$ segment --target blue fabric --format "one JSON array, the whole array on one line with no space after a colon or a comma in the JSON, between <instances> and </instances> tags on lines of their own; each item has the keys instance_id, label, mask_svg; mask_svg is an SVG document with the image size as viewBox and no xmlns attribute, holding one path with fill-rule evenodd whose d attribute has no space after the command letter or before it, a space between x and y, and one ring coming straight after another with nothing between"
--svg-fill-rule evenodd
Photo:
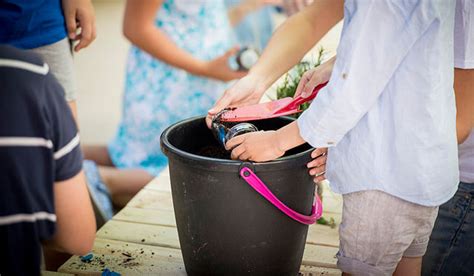
<instances>
[{"instance_id":1,"label":"blue fabric","mask_svg":"<svg viewBox=\"0 0 474 276\"><path fill-rule=\"evenodd\" d=\"M167 159L160 149L160 136L164 129L174 123L187 118L199 115L205 115L226 87L225 83L193 75L162 62L136 47L132 46L129 53L127 66L122 118L117 133L108 148L110 156L115 166L119 168L143 168L152 175L158 175L167 165ZM220 56L233 45L232 36L223 1L208 1L166 0L157 14L156 25L171 38L176 45L201 60L209 60Z\"/></svg>"},{"instance_id":2,"label":"blue fabric","mask_svg":"<svg viewBox=\"0 0 474 276\"><path fill-rule=\"evenodd\" d=\"M474 272L474 183L468 183L460 182L458 190L452 199L440 206L439 213L430 240L427 251L423 259L423 263L422 276L428 276L444 275L449 276L453 275L460 276L472 276Z\"/></svg>"},{"instance_id":3,"label":"blue fabric","mask_svg":"<svg viewBox=\"0 0 474 276\"><path fill-rule=\"evenodd\" d=\"M272 33L274 29L274 25L272 19L272 14L278 11L272 6L265 6L255 11L250 13L246 16L234 27L234 31L239 44L242 46L250 46L262 52L266 46L271 37ZM242 2L242 0L225 0L225 3L228 8L230 8Z\"/></svg>"},{"instance_id":4,"label":"blue fabric","mask_svg":"<svg viewBox=\"0 0 474 276\"><path fill-rule=\"evenodd\" d=\"M66 37L67 33L66 29L65 20L62 11L60 0L1 0L0 5L0 44L7 44L24 49L30 49L52 44Z\"/></svg>"},{"instance_id":5,"label":"blue fabric","mask_svg":"<svg viewBox=\"0 0 474 276\"><path fill-rule=\"evenodd\" d=\"M97 208L101 213L105 221L110 220L114 214L112 202L108 188L102 180L99 173L97 165L92 161L88 160L84 160L83 165L84 171L91 196Z\"/></svg>"}]
</instances>

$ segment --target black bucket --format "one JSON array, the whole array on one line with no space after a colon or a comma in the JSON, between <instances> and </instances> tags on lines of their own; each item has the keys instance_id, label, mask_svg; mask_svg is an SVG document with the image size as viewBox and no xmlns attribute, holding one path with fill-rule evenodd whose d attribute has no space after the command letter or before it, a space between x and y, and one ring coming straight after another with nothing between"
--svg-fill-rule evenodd
<instances>
[{"instance_id":1,"label":"black bucket","mask_svg":"<svg viewBox=\"0 0 474 276\"><path fill-rule=\"evenodd\" d=\"M189 275L297 275L301 264L307 234L308 226L294 220L282 212L253 189L239 174L243 166L250 168L267 186L275 196L290 208L302 214L310 214L312 210L315 186L305 165L310 161L311 147L306 144L288 152L286 156L274 161L263 163L246 163L225 159L226 152L210 151L205 149L218 149L219 145L206 125L203 116L179 122L165 130L161 137L161 146L164 153L168 156L174 209L181 248L186 270ZM253 122L259 130L275 130L291 122L291 118L277 118ZM207 157L202 155L218 156L222 159Z\"/></svg>"}]
</instances>

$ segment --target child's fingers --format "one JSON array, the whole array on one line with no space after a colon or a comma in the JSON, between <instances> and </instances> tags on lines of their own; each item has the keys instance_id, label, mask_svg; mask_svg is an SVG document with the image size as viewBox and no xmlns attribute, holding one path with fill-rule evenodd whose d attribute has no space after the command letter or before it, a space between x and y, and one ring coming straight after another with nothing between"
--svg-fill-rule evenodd
<instances>
[{"instance_id":1,"label":"child's fingers","mask_svg":"<svg viewBox=\"0 0 474 276\"><path fill-rule=\"evenodd\" d=\"M86 48L93 40L95 38L93 34L93 28L94 24L93 19L91 16L86 13L78 13L78 19L80 23L81 28L80 41L78 45L76 46L75 50L78 51L81 49Z\"/></svg>"},{"instance_id":2,"label":"child's fingers","mask_svg":"<svg viewBox=\"0 0 474 276\"><path fill-rule=\"evenodd\" d=\"M311 153L311 157L314 158L315 158L321 155L325 155L327 152L327 148L317 148Z\"/></svg>"},{"instance_id":3,"label":"child's fingers","mask_svg":"<svg viewBox=\"0 0 474 276\"><path fill-rule=\"evenodd\" d=\"M318 176L320 174L324 173L326 169L326 165L324 163L323 165L313 168L309 171L309 174L312 176Z\"/></svg>"},{"instance_id":4,"label":"child's fingers","mask_svg":"<svg viewBox=\"0 0 474 276\"><path fill-rule=\"evenodd\" d=\"M233 47L226 52L222 57L225 58L225 59L227 63L227 59L234 55L239 51L240 47L239 46L235 46Z\"/></svg>"},{"instance_id":5,"label":"child's fingers","mask_svg":"<svg viewBox=\"0 0 474 276\"><path fill-rule=\"evenodd\" d=\"M327 160L327 156L321 156L309 162L307 165L308 168L313 168L318 167L322 165L325 165Z\"/></svg>"},{"instance_id":6,"label":"child's fingers","mask_svg":"<svg viewBox=\"0 0 474 276\"><path fill-rule=\"evenodd\" d=\"M234 96L231 91L232 88L226 90L220 99L218 99L214 106L210 109L208 110L208 114L210 115L214 115L218 113L220 111L227 107L233 102L234 98Z\"/></svg>"},{"instance_id":7,"label":"child's fingers","mask_svg":"<svg viewBox=\"0 0 474 276\"><path fill-rule=\"evenodd\" d=\"M326 180L326 178L325 173L321 175L314 178L313 181L316 183L318 183L324 180Z\"/></svg>"},{"instance_id":8,"label":"child's fingers","mask_svg":"<svg viewBox=\"0 0 474 276\"><path fill-rule=\"evenodd\" d=\"M248 151L244 151L241 155L238 156L238 159L242 161L246 161L251 159L251 155L250 154Z\"/></svg>"},{"instance_id":9,"label":"child's fingers","mask_svg":"<svg viewBox=\"0 0 474 276\"><path fill-rule=\"evenodd\" d=\"M76 37L77 24L76 21L76 16L75 12L68 12L65 16L66 26L69 39L73 39L73 41Z\"/></svg>"},{"instance_id":10,"label":"child's fingers","mask_svg":"<svg viewBox=\"0 0 474 276\"><path fill-rule=\"evenodd\" d=\"M301 79L297 87L296 91L294 95L294 98L298 97L302 92L302 91L306 84L308 82L312 75L312 72L310 71L306 71L308 72L305 72L301 78Z\"/></svg>"},{"instance_id":11,"label":"child's fingers","mask_svg":"<svg viewBox=\"0 0 474 276\"><path fill-rule=\"evenodd\" d=\"M305 98L309 97L312 93L315 87L323 82L319 74L313 73L311 77L306 83L302 89L301 95L304 99Z\"/></svg>"},{"instance_id":12,"label":"child's fingers","mask_svg":"<svg viewBox=\"0 0 474 276\"><path fill-rule=\"evenodd\" d=\"M238 160L241 155L245 152L245 147L241 145L240 145L236 147L232 150L231 155L231 159L236 160Z\"/></svg>"},{"instance_id":13,"label":"child's fingers","mask_svg":"<svg viewBox=\"0 0 474 276\"><path fill-rule=\"evenodd\" d=\"M243 143L247 134L241 134L243 135L239 135L231 139L226 143L225 147L228 151L229 150L233 149Z\"/></svg>"}]
</instances>

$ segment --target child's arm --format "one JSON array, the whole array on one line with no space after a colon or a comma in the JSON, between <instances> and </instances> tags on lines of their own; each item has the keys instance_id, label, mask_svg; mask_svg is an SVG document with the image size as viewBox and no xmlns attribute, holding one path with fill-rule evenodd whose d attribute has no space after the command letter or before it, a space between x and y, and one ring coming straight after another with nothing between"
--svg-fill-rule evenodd
<instances>
[{"instance_id":1,"label":"child's arm","mask_svg":"<svg viewBox=\"0 0 474 276\"><path fill-rule=\"evenodd\" d=\"M457 114L456 119L458 143L460 144L466 140L474 126L474 69L461 69L455 68L454 79L454 87L456 98Z\"/></svg>"},{"instance_id":2,"label":"child's arm","mask_svg":"<svg viewBox=\"0 0 474 276\"><path fill-rule=\"evenodd\" d=\"M226 143L226 149L233 149L231 155L231 159L249 160L259 162L273 160L284 155L285 152L290 149L305 143L304 139L301 137L297 122L295 121L276 131L263 131L243 134L235 137Z\"/></svg>"},{"instance_id":3,"label":"child's arm","mask_svg":"<svg viewBox=\"0 0 474 276\"><path fill-rule=\"evenodd\" d=\"M276 131L272 131L253 133L237 136L229 141L226 146L229 149L233 149L231 156L234 159L258 161L266 161L278 158L283 155L285 151L302 144L305 142L300 134L296 121ZM336 58L335 56L328 61L321 65L306 72L298 85L295 97L301 94L303 96L309 96L315 87L320 84L328 81L331 75ZM321 171L320 164L317 168L310 169L310 174L315 175ZM309 168L315 166L311 162L307 164ZM319 159L316 163L321 163Z\"/></svg>"},{"instance_id":4,"label":"child's arm","mask_svg":"<svg viewBox=\"0 0 474 276\"><path fill-rule=\"evenodd\" d=\"M209 126L211 117L221 110L229 106L235 106L252 104L257 103L262 96L266 89L300 60L333 26L343 18L343 0L318 0L299 13L286 20L284 24L277 29L256 65L254 65L247 76L228 89L209 112L209 116L206 120Z\"/></svg>"},{"instance_id":5,"label":"child's arm","mask_svg":"<svg viewBox=\"0 0 474 276\"><path fill-rule=\"evenodd\" d=\"M67 28L68 36L71 39L79 42L74 49L77 52L82 49L87 47L96 37L96 31L94 10L92 4L90 0L62 0L62 6ZM80 27L81 31L78 35L76 32Z\"/></svg>"},{"instance_id":6,"label":"child's arm","mask_svg":"<svg viewBox=\"0 0 474 276\"><path fill-rule=\"evenodd\" d=\"M194 58L191 54L180 48L163 32L155 25L155 20L156 14L164 0L127 0L123 26L123 34L135 45L145 51L154 57L175 67L185 70L190 73L193 74L226 81L242 77L247 73L233 71L228 65L228 58L236 53L239 49L235 48L231 49L223 55L211 61L205 61Z\"/></svg>"},{"instance_id":7,"label":"child's arm","mask_svg":"<svg viewBox=\"0 0 474 276\"><path fill-rule=\"evenodd\" d=\"M95 237L96 225L93 211L83 172L81 172L69 179L54 183L54 198L57 219L56 226L56 232L52 239L44 244L57 250L77 255L84 255L91 251Z\"/></svg>"}]
</instances>

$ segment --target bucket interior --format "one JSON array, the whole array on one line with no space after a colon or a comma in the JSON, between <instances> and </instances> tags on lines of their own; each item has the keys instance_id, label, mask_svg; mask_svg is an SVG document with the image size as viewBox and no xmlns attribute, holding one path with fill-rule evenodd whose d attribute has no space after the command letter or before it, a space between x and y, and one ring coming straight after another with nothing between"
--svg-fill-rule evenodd
<instances>
[{"instance_id":1,"label":"bucket interior","mask_svg":"<svg viewBox=\"0 0 474 276\"><path fill-rule=\"evenodd\" d=\"M168 137L170 144L180 150L194 155L218 159L230 160L230 152L227 151L221 146L213 135L210 129L208 129L204 119L200 120L193 120L183 126L183 124L177 125L175 129L169 133L169 137ZM256 126L260 130L276 130L292 122L293 119L284 117L249 122ZM304 152L312 148L309 144L304 144L286 152L285 157Z\"/></svg>"}]
</instances>

